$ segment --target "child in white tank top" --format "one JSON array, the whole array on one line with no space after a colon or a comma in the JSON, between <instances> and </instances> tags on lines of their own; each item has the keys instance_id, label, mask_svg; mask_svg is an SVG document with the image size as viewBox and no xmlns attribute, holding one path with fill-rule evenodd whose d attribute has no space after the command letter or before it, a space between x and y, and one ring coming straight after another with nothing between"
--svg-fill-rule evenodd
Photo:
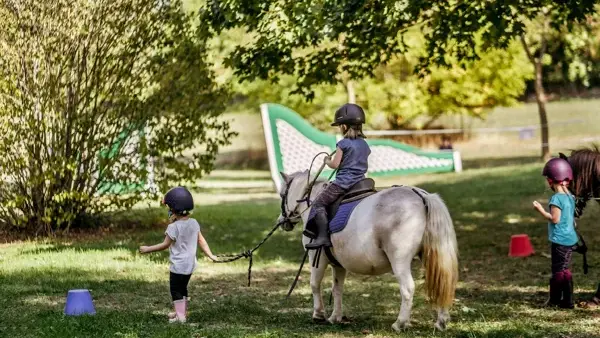
<instances>
[{"instance_id":1,"label":"child in white tank top","mask_svg":"<svg viewBox=\"0 0 600 338\"><path fill-rule=\"evenodd\" d=\"M163 201L169 208L169 218L171 222L165 232L165 238L162 243L151 246L141 246L139 250L143 254L163 250L169 248L170 274L170 290L175 311L169 314L169 322L186 322L188 295L187 287L192 273L195 269L197 264L196 260L197 246L199 245L203 252L213 261L218 259L212 253L200 230L200 226L196 220L188 216L193 208L193 197L185 187L176 187L167 192Z\"/></svg>"}]
</instances>

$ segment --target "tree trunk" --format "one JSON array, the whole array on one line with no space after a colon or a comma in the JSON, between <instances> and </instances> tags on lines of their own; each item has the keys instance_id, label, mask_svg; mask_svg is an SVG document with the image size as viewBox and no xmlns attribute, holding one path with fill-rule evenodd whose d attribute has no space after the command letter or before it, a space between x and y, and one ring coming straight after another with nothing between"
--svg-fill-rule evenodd
<instances>
[{"instance_id":1,"label":"tree trunk","mask_svg":"<svg viewBox=\"0 0 600 338\"><path fill-rule=\"evenodd\" d=\"M356 104L356 96L354 87L353 82L352 80L348 80L346 83L346 88L348 99L348 103L351 103Z\"/></svg>"},{"instance_id":2,"label":"tree trunk","mask_svg":"<svg viewBox=\"0 0 600 338\"><path fill-rule=\"evenodd\" d=\"M531 63L533 64L535 73L535 86L536 98L540 120L541 136L541 158L544 162L550 159L549 136L548 120L546 110L546 101L547 101L543 85L543 57L545 54L547 42L546 33L549 28L549 18L545 16L541 36L541 44L539 50L539 54L536 56L533 55L525 39L525 35L521 35L520 39L523 47Z\"/></svg>"},{"instance_id":3,"label":"tree trunk","mask_svg":"<svg viewBox=\"0 0 600 338\"><path fill-rule=\"evenodd\" d=\"M547 101L543 85L543 80L542 65L541 60L535 64L535 70L536 74L535 81L535 85L536 99L538 107L538 111L540 120L541 134L541 152L542 160L546 161L550 159L549 139L549 132L547 115L546 108L546 101Z\"/></svg>"}]
</instances>

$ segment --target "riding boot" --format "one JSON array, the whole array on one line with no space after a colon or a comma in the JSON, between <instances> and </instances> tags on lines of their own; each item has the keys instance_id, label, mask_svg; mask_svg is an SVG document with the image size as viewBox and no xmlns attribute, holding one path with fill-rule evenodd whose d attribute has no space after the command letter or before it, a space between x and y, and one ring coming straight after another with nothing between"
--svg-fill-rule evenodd
<instances>
[{"instance_id":1,"label":"riding boot","mask_svg":"<svg viewBox=\"0 0 600 338\"><path fill-rule=\"evenodd\" d=\"M550 280L549 285L549 298L545 305L550 307L559 306L561 301L562 291L561 286L558 282L556 278L552 277Z\"/></svg>"},{"instance_id":2,"label":"riding boot","mask_svg":"<svg viewBox=\"0 0 600 338\"><path fill-rule=\"evenodd\" d=\"M176 315L174 318L170 318L168 322L173 323L179 322L184 323L186 322L187 306L187 300L184 298L180 300L176 300L173 302L174 308Z\"/></svg>"},{"instance_id":3,"label":"riding boot","mask_svg":"<svg viewBox=\"0 0 600 338\"><path fill-rule=\"evenodd\" d=\"M316 249L322 247L322 246L327 247L331 247L332 243L330 242L329 233L329 223L328 218L326 213L322 212L318 213L314 216L314 221L317 226L318 230L317 238L312 242L305 245L305 249Z\"/></svg>"},{"instance_id":4,"label":"riding boot","mask_svg":"<svg viewBox=\"0 0 600 338\"><path fill-rule=\"evenodd\" d=\"M177 314L176 312L169 312L168 314L168 318L171 319L176 318ZM182 298L186 300L186 312L187 310L187 306L188 306L191 299L190 297L184 296L184 298ZM187 312L186 315L187 317Z\"/></svg>"},{"instance_id":5,"label":"riding boot","mask_svg":"<svg viewBox=\"0 0 600 338\"><path fill-rule=\"evenodd\" d=\"M561 289L562 293L562 298L560 306L561 308L570 309L574 308L573 299L573 285L572 276L569 270L566 270L564 273L565 278L563 280Z\"/></svg>"}]
</instances>

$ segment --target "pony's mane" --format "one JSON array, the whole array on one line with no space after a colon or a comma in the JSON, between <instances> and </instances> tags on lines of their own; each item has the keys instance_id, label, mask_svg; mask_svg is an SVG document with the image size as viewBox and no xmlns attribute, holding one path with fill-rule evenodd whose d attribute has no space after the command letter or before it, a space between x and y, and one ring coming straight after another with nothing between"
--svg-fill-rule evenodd
<instances>
[{"instance_id":1,"label":"pony's mane","mask_svg":"<svg viewBox=\"0 0 600 338\"><path fill-rule=\"evenodd\" d=\"M595 192L600 185L600 150L597 144L592 146L573 150L568 158L569 161L573 170L574 180L573 192L577 196L583 197Z\"/></svg>"}]
</instances>

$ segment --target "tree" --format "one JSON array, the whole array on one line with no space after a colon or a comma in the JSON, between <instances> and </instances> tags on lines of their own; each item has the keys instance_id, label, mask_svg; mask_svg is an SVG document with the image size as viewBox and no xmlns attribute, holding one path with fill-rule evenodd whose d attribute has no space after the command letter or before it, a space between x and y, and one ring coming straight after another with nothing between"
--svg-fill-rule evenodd
<instances>
[{"instance_id":1,"label":"tree","mask_svg":"<svg viewBox=\"0 0 600 338\"><path fill-rule=\"evenodd\" d=\"M546 104L547 100L544 88L543 73L544 57L546 54L548 43L548 36L550 29L550 18L547 12L544 12L539 19L539 45L535 54L532 50L531 42L528 42L524 32L520 37L520 41L527 56L534 68L535 78L534 86L535 86L536 101L538 106L538 111L540 119L541 131L541 146L542 160L547 161L550 157L549 138L548 117L547 119Z\"/></svg>"},{"instance_id":2,"label":"tree","mask_svg":"<svg viewBox=\"0 0 600 338\"><path fill-rule=\"evenodd\" d=\"M206 42L191 23L192 16L184 14L179 1L159 2L151 0L72 1L60 0L3 0L0 4L0 105L0 174L0 222L6 226L20 225L29 231L53 231L61 227L66 228L80 215L105 210L112 207L128 207L145 197L158 194L142 185L152 177L162 192L171 184L197 179L210 170L219 147L226 144L233 135L227 124L219 120L228 92L214 83L214 76L205 60ZM106 187L117 184L130 188L119 194L108 193Z\"/></svg>"},{"instance_id":3,"label":"tree","mask_svg":"<svg viewBox=\"0 0 600 338\"><path fill-rule=\"evenodd\" d=\"M449 58L447 67L432 66L429 73L419 77L411 72L424 54L425 41L420 33L415 36L405 35L405 41L409 38L415 41L408 44L407 52L395 57L386 65L382 65L375 70L374 76L361 81L358 86L359 98L372 115L384 111L391 128L428 128L444 115L466 115L483 119L493 107L513 105L525 89L525 81L531 77L531 73L522 71L528 67L527 60L518 44L512 44L505 50L492 49L482 53L479 60L462 62L454 58Z\"/></svg>"},{"instance_id":4,"label":"tree","mask_svg":"<svg viewBox=\"0 0 600 338\"><path fill-rule=\"evenodd\" d=\"M527 56L534 68L535 79L534 84L535 94L541 126L542 158L545 162L551 157L549 145L549 132L546 108L547 98L544 86L544 66L561 60L552 60L549 50L551 42L563 41L561 51L563 55L564 77L569 81L581 80L584 85L589 85L588 65L583 62L584 56L572 52L587 45L591 47L591 43L586 43L586 33L590 28L587 21L577 25L552 21L560 15L555 6L549 6L544 8L541 14L527 25L527 33L521 34L520 41ZM593 19L591 14L588 19Z\"/></svg>"},{"instance_id":5,"label":"tree","mask_svg":"<svg viewBox=\"0 0 600 338\"><path fill-rule=\"evenodd\" d=\"M530 67L527 59L519 44L514 43L506 50L493 50L483 53L480 60L467 62L463 68L458 60L451 60L449 68L435 67L429 74L420 78L412 72L421 56L425 55L425 39L420 32L414 30L405 36L408 47L405 53L395 56L388 64L378 66L371 77L359 78L352 81L355 100L369 112L367 122L373 128L428 128L441 116L455 114L484 118L489 110L495 106L513 104L525 89L525 81L531 78L532 72L522 70ZM298 79L291 75L282 75L277 83L263 80L233 84L233 91L239 95L236 106L253 109L262 102L279 102L297 111L316 125L324 127L329 125L332 112L348 100L346 86L342 83L331 85L320 84L311 88L315 94L314 99L307 103L302 96L292 94Z\"/></svg>"},{"instance_id":6,"label":"tree","mask_svg":"<svg viewBox=\"0 0 600 338\"><path fill-rule=\"evenodd\" d=\"M543 72L544 82L547 87L574 92L581 89L600 85L600 6L597 6L596 12L588 17L586 21L579 24L568 26L564 25L549 31L547 35L547 49L543 64ZM539 44L540 29L536 29L540 23L528 26L527 39L535 50Z\"/></svg>"},{"instance_id":7,"label":"tree","mask_svg":"<svg viewBox=\"0 0 600 338\"><path fill-rule=\"evenodd\" d=\"M419 69L425 74L435 66L450 66L450 55L460 60L473 60L491 48L507 48L512 42L526 32L526 23L542 14L549 7L553 8L551 23L556 24L567 24L581 21L594 11L596 1L588 0L555 1L545 0L519 1L413 1L400 2L387 0L371 1L362 0L288 1L273 0L255 1L229 0L225 1L213 0L202 10L203 22L209 23L214 33L237 27L244 27L255 38L236 48L227 61L241 80L268 79L277 80L281 74L296 75L299 81L294 92L304 94L310 101L315 95L310 89L318 84L339 82L342 74L347 74L352 79L371 76L379 65L387 63L407 47L402 37L412 27L421 27L427 39L426 55L421 60ZM477 48L477 41L482 41L481 48Z\"/></svg>"}]
</instances>

